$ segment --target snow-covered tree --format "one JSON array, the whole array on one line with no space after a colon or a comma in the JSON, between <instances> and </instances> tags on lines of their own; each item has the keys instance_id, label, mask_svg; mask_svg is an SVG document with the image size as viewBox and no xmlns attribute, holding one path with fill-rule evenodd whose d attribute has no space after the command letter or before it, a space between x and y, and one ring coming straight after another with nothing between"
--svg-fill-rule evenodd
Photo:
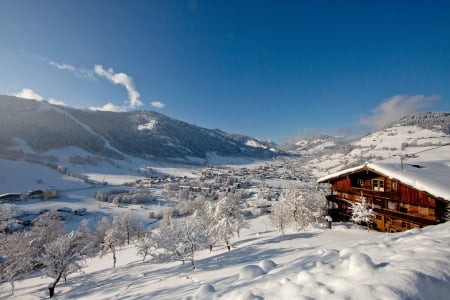
<instances>
[{"instance_id":1,"label":"snow-covered tree","mask_svg":"<svg viewBox=\"0 0 450 300\"><path fill-rule=\"evenodd\" d=\"M80 243L81 244L85 245L85 248L86 252L89 256L93 256L97 254L97 250L95 247L95 241L94 234L89 228L89 223L87 219L82 219L80 222L78 229L75 232L76 236Z\"/></svg>"},{"instance_id":2,"label":"snow-covered tree","mask_svg":"<svg viewBox=\"0 0 450 300\"><path fill-rule=\"evenodd\" d=\"M202 227L207 239L210 251L212 251L213 245L216 241L213 230L212 231L213 226L216 221L214 218L214 212L215 208L212 202L208 201L203 201L200 207L194 212L192 216L196 221Z\"/></svg>"},{"instance_id":3,"label":"snow-covered tree","mask_svg":"<svg viewBox=\"0 0 450 300\"><path fill-rule=\"evenodd\" d=\"M7 231L9 227L17 222L14 218L16 214L14 210L11 205L4 204L0 206L0 231L3 232Z\"/></svg>"},{"instance_id":4,"label":"snow-covered tree","mask_svg":"<svg viewBox=\"0 0 450 300\"><path fill-rule=\"evenodd\" d=\"M302 230L306 228L310 225L318 221L318 219L324 215L326 207L326 199L323 191L317 189L317 187L310 185L300 184L302 185L291 186L285 189L282 193L278 202L274 205L272 207L270 218L273 225L284 235L285 231L293 222L298 230Z\"/></svg>"},{"instance_id":5,"label":"snow-covered tree","mask_svg":"<svg viewBox=\"0 0 450 300\"><path fill-rule=\"evenodd\" d=\"M179 201L188 201L190 197L190 193L189 189L181 189L179 192Z\"/></svg>"},{"instance_id":6,"label":"snow-covered tree","mask_svg":"<svg viewBox=\"0 0 450 300\"><path fill-rule=\"evenodd\" d=\"M361 191L360 202L352 202L351 205L352 215L351 220L356 223L359 224L364 224L368 227L366 228L369 229L369 227L372 222L372 218L374 214L373 210L367 206L365 197L364 196L362 192Z\"/></svg>"},{"instance_id":7,"label":"snow-covered tree","mask_svg":"<svg viewBox=\"0 0 450 300\"><path fill-rule=\"evenodd\" d=\"M150 255L154 252L156 251L156 247L157 245L155 240L153 237L151 232L149 230L141 239L140 238L136 244L137 253L138 255L143 257L143 262L145 261L146 257Z\"/></svg>"},{"instance_id":8,"label":"snow-covered tree","mask_svg":"<svg viewBox=\"0 0 450 300\"><path fill-rule=\"evenodd\" d=\"M118 229L123 231L126 235L126 241L128 245L130 244L130 240L132 237L135 231L137 224L135 215L132 212L128 211L117 216L116 222L117 222Z\"/></svg>"},{"instance_id":9,"label":"snow-covered tree","mask_svg":"<svg viewBox=\"0 0 450 300\"><path fill-rule=\"evenodd\" d=\"M161 212L162 218L160 222L160 223L165 226L170 226L172 223L173 208L171 207L165 207L161 209Z\"/></svg>"},{"instance_id":10,"label":"snow-covered tree","mask_svg":"<svg viewBox=\"0 0 450 300\"><path fill-rule=\"evenodd\" d=\"M181 221L174 225L179 228L178 229L180 236L178 248L179 253L184 252L183 256L189 257L192 265L195 269L195 260L194 258L196 250L204 249L208 244L208 237L200 223L193 217L188 217Z\"/></svg>"},{"instance_id":11,"label":"snow-covered tree","mask_svg":"<svg viewBox=\"0 0 450 300\"><path fill-rule=\"evenodd\" d=\"M8 235L1 249L1 253L3 264L3 277L11 283L12 291L14 290L14 281L22 279L31 271L42 266L40 259L40 255L45 251L46 247L65 234L64 228L56 212L50 212L40 216L33 224L32 228L26 232L20 232Z\"/></svg>"},{"instance_id":12,"label":"snow-covered tree","mask_svg":"<svg viewBox=\"0 0 450 300\"><path fill-rule=\"evenodd\" d=\"M98 252L102 250L103 243L104 243L107 231L111 228L111 224L110 220L106 217L104 217L98 221L95 227L95 230L92 237L92 244L93 250L94 252Z\"/></svg>"},{"instance_id":13,"label":"snow-covered tree","mask_svg":"<svg viewBox=\"0 0 450 300\"><path fill-rule=\"evenodd\" d=\"M135 226L136 226L135 228L137 241L138 241L143 237L145 236L146 230L145 226L143 222L137 222Z\"/></svg>"},{"instance_id":14,"label":"snow-covered tree","mask_svg":"<svg viewBox=\"0 0 450 300\"><path fill-rule=\"evenodd\" d=\"M282 236L284 236L285 231L292 222L291 211L290 205L288 204L286 200L281 200L272 206L272 207L270 215L270 219L272 224L277 228L279 232L281 232Z\"/></svg>"},{"instance_id":15,"label":"snow-covered tree","mask_svg":"<svg viewBox=\"0 0 450 300\"><path fill-rule=\"evenodd\" d=\"M281 196L281 200L284 200L290 208L290 214L297 227L298 230L302 230L317 221L317 219L323 215L326 207L326 198L322 191L318 190L312 186L304 186L298 187L292 186L283 191Z\"/></svg>"},{"instance_id":16,"label":"snow-covered tree","mask_svg":"<svg viewBox=\"0 0 450 300\"><path fill-rule=\"evenodd\" d=\"M104 255L110 251L111 251L113 258L113 268L115 268L117 260L116 251L117 253L117 248L121 246L125 243L126 239L126 234L122 227L122 222L120 216L114 216L111 226L105 233L104 239L101 245L101 255Z\"/></svg>"},{"instance_id":17,"label":"snow-covered tree","mask_svg":"<svg viewBox=\"0 0 450 300\"><path fill-rule=\"evenodd\" d=\"M115 196L112 201L112 204L115 206L119 207L120 205L120 196Z\"/></svg>"},{"instance_id":18,"label":"snow-covered tree","mask_svg":"<svg viewBox=\"0 0 450 300\"><path fill-rule=\"evenodd\" d=\"M248 223L245 219L243 215L239 206L238 198L228 195L224 196L216 204L213 213L212 219L214 220L211 224L210 231L211 229L211 235L215 237L216 240L220 240L224 241L229 251L230 249L230 241L234 234L235 233L239 235L240 229L248 227Z\"/></svg>"},{"instance_id":19,"label":"snow-covered tree","mask_svg":"<svg viewBox=\"0 0 450 300\"><path fill-rule=\"evenodd\" d=\"M49 277L55 279L53 283L49 285L50 297L53 296L54 289L62 277L65 277L69 274L81 270L84 260L88 253L87 250L87 246L84 239L80 239L80 235L75 232L72 232L66 235L60 236L55 240L44 246L44 250L39 259L43 267L44 273Z\"/></svg>"},{"instance_id":20,"label":"snow-covered tree","mask_svg":"<svg viewBox=\"0 0 450 300\"><path fill-rule=\"evenodd\" d=\"M169 258L182 261L183 263L187 260L191 261L193 267L195 268L195 251L205 248L208 244L208 237L201 223L195 218L192 216L181 220L174 221L169 225L167 226L163 224L156 230L154 232L151 237L157 248L164 251L156 253L156 254L160 260Z\"/></svg>"},{"instance_id":21,"label":"snow-covered tree","mask_svg":"<svg viewBox=\"0 0 450 300\"><path fill-rule=\"evenodd\" d=\"M34 247L30 247L31 240L31 236L25 232L16 232L16 233L5 235L2 244L0 256L2 267L2 271L1 276L2 280L9 282L11 286L11 292L14 293L15 281L23 279L37 266L36 261L36 252Z\"/></svg>"},{"instance_id":22,"label":"snow-covered tree","mask_svg":"<svg viewBox=\"0 0 450 300\"><path fill-rule=\"evenodd\" d=\"M34 222L29 234L32 240L30 246L36 249L37 254L42 250L44 246L49 244L61 236L65 234L65 230L57 212L56 211L52 211L42 215Z\"/></svg>"}]
</instances>

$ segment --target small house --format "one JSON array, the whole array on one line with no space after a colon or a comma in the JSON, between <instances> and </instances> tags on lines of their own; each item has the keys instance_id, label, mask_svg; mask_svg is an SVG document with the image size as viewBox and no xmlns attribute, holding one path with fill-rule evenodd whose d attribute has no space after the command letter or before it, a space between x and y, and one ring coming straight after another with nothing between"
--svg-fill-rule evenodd
<instances>
[{"instance_id":1,"label":"small house","mask_svg":"<svg viewBox=\"0 0 450 300\"><path fill-rule=\"evenodd\" d=\"M47 189L43 191L42 198L45 200L49 199L58 198L59 196L59 191L56 189Z\"/></svg>"},{"instance_id":2,"label":"small house","mask_svg":"<svg viewBox=\"0 0 450 300\"><path fill-rule=\"evenodd\" d=\"M0 202L5 202L21 200L22 196L22 194L18 193L7 193L5 194L1 194L0 197Z\"/></svg>"},{"instance_id":3,"label":"small house","mask_svg":"<svg viewBox=\"0 0 450 300\"><path fill-rule=\"evenodd\" d=\"M423 162L418 164L383 163L368 163L338 172L319 179L318 183L331 183L331 192L327 197L329 214L335 220L349 220L352 213L351 208L353 203L361 200L363 194L368 206L372 208L375 214L372 221L375 228L380 231L391 232L403 231L411 228L437 224L448 220L450 211L450 168L448 164L436 162Z\"/></svg>"}]
</instances>

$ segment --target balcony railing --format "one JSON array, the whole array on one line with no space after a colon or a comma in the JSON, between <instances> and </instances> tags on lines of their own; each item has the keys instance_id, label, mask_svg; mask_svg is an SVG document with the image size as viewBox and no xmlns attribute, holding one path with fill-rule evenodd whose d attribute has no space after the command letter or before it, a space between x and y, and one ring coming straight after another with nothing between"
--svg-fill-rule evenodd
<instances>
[{"instance_id":1,"label":"balcony railing","mask_svg":"<svg viewBox=\"0 0 450 300\"><path fill-rule=\"evenodd\" d=\"M371 208L377 213L385 216L389 216L400 220L412 222L424 226L429 225L433 225L439 223L436 218L432 216L416 215L406 213L386 208L379 205L375 205ZM347 204L353 201L340 198L336 194L326 195L326 199L331 202L339 204L343 203ZM345 215L345 212L341 210L340 213ZM335 208L333 211L337 213Z\"/></svg>"}]
</instances>

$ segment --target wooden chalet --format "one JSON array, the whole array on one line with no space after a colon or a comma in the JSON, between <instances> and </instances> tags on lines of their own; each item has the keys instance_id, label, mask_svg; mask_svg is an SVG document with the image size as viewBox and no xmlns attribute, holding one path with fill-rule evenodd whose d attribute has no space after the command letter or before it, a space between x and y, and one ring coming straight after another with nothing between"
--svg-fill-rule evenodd
<instances>
[{"instance_id":1,"label":"wooden chalet","mask_svg":"<svg viewBox=\"0 0 450 300\"><path fill-rule=\"evenodd\" d=\"M373 220L373 224L376 230L388 232L394 232L441 223L448 220L450 203L450 177L449 166L445 164L439 165L434 163L430 164L410 164L400 165L400 163L367 163L360 166L344 170L319 179L318 183L327 183L331 184L332 193L327 196L329 214L335 221L342 220L349 220L351 216L351 202L361 201L361 195L363 195L368 206L372 208L375 213Z\"/></svg>"}]
</instances>

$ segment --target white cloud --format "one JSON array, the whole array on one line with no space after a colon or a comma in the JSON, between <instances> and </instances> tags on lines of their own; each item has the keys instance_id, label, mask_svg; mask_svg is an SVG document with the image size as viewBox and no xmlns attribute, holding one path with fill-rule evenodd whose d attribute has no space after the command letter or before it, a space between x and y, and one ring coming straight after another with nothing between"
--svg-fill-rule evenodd
<instances>
[{"instance_id":1,"label":"white cloud","mask_svg":"<svg viewBox=\"0 0 450 300\"><path fill-rule=\"evenodd\" d=\"M53 98L49 98L48 100L44 100L44 98L36 92L31 89L25 88L24 88L19 92L12 95L14 96L26 99L33 100L42 101L46 101L51 104L55 105L66 106L66 103L62 101L57 100Z\"/></svg>"},{"instance_id":2,"label":"white cloud","mask_svg":"<svg viewBox=\"0 0 450 300\"><path fill-rule=\"evenodd\" d=\"M140 101L140 94L136 89L132 78L124 73L115 73L112 68L105 69L102 65L94 65L94 69L79 68L70 64L62 63L51 60L49 58L30 53L23 49L20 49L20 51L31 58L43 61L56 68L74 74L76 77L88 79L96 81L100 77L104 77L114 84L123 86L127 90L128 98L125 105L121 106L117 106L111 103L108 103L103 106L97 107L91 107L90 109L98 110L119 111L125 111L128 109L134 109L145 104ZM160 102L153 102L155 103L154 107L159 108L164 107L164 104ZM59 105L63 105L62 102L57 101ZM42 96L39 101L43 100Z\"/></svg>"},{"instance_id":3,"label":"white cloud","mask_svg":"<svg viewBox=\"0 0 450 300\"><path fill-rule=\"evenodd\" d=\"M102 65L94 65L94 72L99 76L107 78L111 83L121 85L125 87L128 93L128 105L133 109L139 106L141 106L144 104L140 100L140 95L137 91L134 86L133 79L125 73L114 73L114 70L112 68L104 69Z\"/></svg>"},{"instance_id":4,"label":"white cloud","mask_svg":"<svg viewBox=\"0 0 450 300\"><path fill-rule=\"evenodd\" d=\"M51 99L48 99L48 103L55 105L63 106L67 106L65 102L57 100L53 98L49 98Z\"/></svg>"},{"instance_id":5,"label":"white cloud","mask_svg":"<svg viewBox=\"0 0 450 300\"><path fill-rule=\"evenodd\" d=\"M155 108L161 109L165 107L165 104L159 101L153 101L152 103L151 101L151 106Z\"/></svg>"},{"instance_id":6,"label":"white cloud","mask_svg":"<svg viewBox=\"0 0 450 300\"><path fill-rule=\"evenodd\" d=\"M93 70L91 70L83 68L79 68L69 64L60 63L46 59L45 59L50 65L55 67L61 70L68 71L74 74L76 77L81 78L86 78L92 80L97 80L96 78Z\"/></svg>"},{"instance_id":7,"label":"white cloud","mask_svg":"<svg viewBox=\"0 0 450 300\"><path fill-rule=\"evenodd\" d=\"M98 111L102 111L119 112L123 112L127 110L127 108L123 106L117 106L111 103L108 103L104 105L99 107L89 107L90 110Z\"/></svg>"},{"instance_id":8,"label":"white cloud","mask_svg":"<svg viewBox=\"0 0 450 300\"><path fill-rule=\"evenodd\" d=\"M405 95L396 95L386 100L377 107L371 110L371 115L366 117L361 118L360 123L372 129L379 129L402 117L418 111L433 104L433 103L441 98L437 95L428 96L422 95L415 95L411 96Z\"/></svg>"},{"instance_id":9,"label":"white cloud","mask_svg":"<svg viewBox=\"0 0 450 300\"><path fill-rule=\"evenodd\" d=\"M49 61L49 64L57 68L63 70L74 71L77 69L73 66L68 64L63 64L52 61Z\"/></svg>"},{"instance_id":10,"label":"white cloud","mask_svg":"<svg viewBox=\"0 0 450 300\"><path fill-rule=\"evenodd\" d=\"M47 63L55 68L73 73L76 77L81 78L85 78L91 80L97 80L97 78L96 78L93 70L82 68L76 67L72 65L53 61L46 57L32 53L29 52L23 49L20 49L20 52L33 59L36 59Z\"/></svg>"},{"instance_id":11,"label":"white cloud","mask_svg":"<svg viewBox=\"0 0 450 300\"><path fill-rule=\"evenodd\" d=\"M15 94L13 94L14 96L27 99L41 101L45 99L40 95L31 89L25 88L24 87L21 91Z\"/></svg>"}]
</instances>

